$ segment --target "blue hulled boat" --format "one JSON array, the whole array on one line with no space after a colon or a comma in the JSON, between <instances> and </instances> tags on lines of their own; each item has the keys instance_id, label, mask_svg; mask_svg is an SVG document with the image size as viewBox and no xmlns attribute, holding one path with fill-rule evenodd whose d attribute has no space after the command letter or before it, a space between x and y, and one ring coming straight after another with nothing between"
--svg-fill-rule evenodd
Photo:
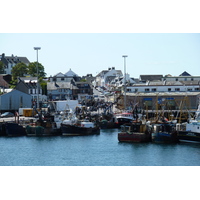
<instances>
[{"instance_id":1,"label":"blue hulled boat","mask_svg":"<svg viewBox=\"0 0 200 200\"><path fill-rule=\"evenodd\" d=\"M159 143L175 143L179 142L179 141L176 129L176 125L172 123L162 122L164 123L158 123L152 124L152 142Z\"/></svg>"}]
</instances>

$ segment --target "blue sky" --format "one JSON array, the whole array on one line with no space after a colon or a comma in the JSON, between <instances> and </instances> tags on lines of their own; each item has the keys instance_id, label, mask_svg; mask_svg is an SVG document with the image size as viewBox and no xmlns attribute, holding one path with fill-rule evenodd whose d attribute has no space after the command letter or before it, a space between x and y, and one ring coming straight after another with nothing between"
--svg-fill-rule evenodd
<instances>
[{"instance_id":1,"label":"blue sky","mask_svg":"<svg viewBox=\"0 0 200 200\"><path fill-rule=\"evenodd\" d=\"M174 0L163 1L157 0L143 0L139 1L129 0L118 1L108 0L87 0L83 1L79 0L69 1L64 0L50 1L37 0L31 1L26 5L25 0L9 0L1 3L2 8L10 8L1 10L0 54L5 53L5 55L25 56L32 62L36 61L36 53L32 48L36 46L42 47L39 53L39 62L43 65L48 76L53 75L59 72L66 73L70 68L76 73L81 76L88 74L95 75L103 70L113 67L124 72L124 63L122 55L128 55L126 62L126 71L132 77L137 78L141 75L148 74L163 74L180 75L184 70L193 75L200 75L200 28L199 24L200 14L197 0L184 1Z\"/></svg>"},{"instance_id":2,"label":"blue sky","mask_svg":"<svg viewBox=\"0 0 200 200\"><path fill-rule=\"evenodd\" d=\"M48 76L53 75L59 72L66 73L70 68L76 73L81 76L90 73L94 76L101 71L113 67L124 72L124 61L121 55L128 55L126 62L126 70L130 75L132 77L137 78L141 75L148 74L160 74L164 75L169 74L174 75L179 75L184 71L186 71L192 75L200 75L200 33L0 33L0 54L5 53L5 55L9 56L13 54L17 56L24 56L28 58L30 62L36 61L36 53L32 47L38 46L42 48L39 52L39 62L42 63Z\"/></svg>"}]
</instances>

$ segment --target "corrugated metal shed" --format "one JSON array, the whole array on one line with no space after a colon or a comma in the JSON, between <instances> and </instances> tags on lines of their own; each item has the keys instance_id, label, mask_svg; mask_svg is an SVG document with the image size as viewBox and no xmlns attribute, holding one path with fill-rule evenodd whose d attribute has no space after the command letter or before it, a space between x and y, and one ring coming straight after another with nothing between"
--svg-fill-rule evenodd
<instances>
[{"instance_id":1,"label":"corrugated metal shed","mask_svg":"<svg viewBox=\"0 0 200 200\"><path fill-rule=\"evenodd\" d=\"M21 107L22 108L28 108L32 107L32 99L31 95L24 93L18 90L12 90L11 92L0 95L0 109L1 111L8 110L17 110Z\"/></svg>"}]
</instances>

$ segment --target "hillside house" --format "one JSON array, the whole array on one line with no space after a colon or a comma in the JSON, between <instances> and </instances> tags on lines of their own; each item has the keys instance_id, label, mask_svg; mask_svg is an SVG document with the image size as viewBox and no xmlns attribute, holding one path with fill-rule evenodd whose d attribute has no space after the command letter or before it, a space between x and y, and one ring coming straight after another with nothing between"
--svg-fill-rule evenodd
<instances>
[{"instance_id":1,"label":"hillside house","mask_svg":"<svg viewBox=\"0 0 200 200\"><path fill-rule=\"evenodd\" d=\"M14 56L13 54L10 56L5 56L4 52L1 56L0 54L0 60L3 62L4 66L4 73L7 74L11 74L12 69L15 65L19 63L23 63L27 65L28 66L30 62L29 61L26 57L22 57Z\"/></svg>"},{"instance_id":2,"label":"hillside house","mask_svg":"<svg viewBox=\"0 0 200 200\"><path fill-rule=\"evenodd\" d=\"M170 82L171 81L175 82L176 81L200 81L200 76L193 76L188 73L189 72L184 71L183 73L178 76L173 76L169 74L163 77L162 79L163 81L165 80Z\"/></svg>"},{"instance_id":3,"label":"hillside house","mask_svg":"<svg viewBox=\"0 0 200 200\"><path fill-rule=\"evenodd\" d=\"M15 89L27 94L31 95L32 99L32 101L37 101L37 97L38 95L39 102L44 101L48 100L47 99L46 95L43 95L42 93L42 89L40 85L41 84L37 84L37 77L20 77L18 80L18 82L15 88ZM37 88L38 86L38 90Z\"/></svg>"},{"instance_id":4,"label":"hillside house","mask_svg":"<svg viewBox=\"0 0 200 200\"><path fill-rule=\"evenodd\" d=\"M95 80L93 84L95 88L96 86L100 87L103 87L108 88L110 84L110 83L114 78L118 77L122 77L123 75L121 71L122 70L115 70L115 67L111 67L113 68L108 68L108 70L104 70L102 71L97 75Z\"/></svg>"},{"instance_id":5,"label":"hillside house","mask_svg":"<svg viewBox=\"0 0 200 200\"><path fill-rule=\"evenodd\" d=\"M77 99L80 100L93 94L93 90L90 83L86 82L80 82L81 78L80 76L79 76L70 69L67 73L64 74L60 72L52 77L49 78L49 82L47 82L47 91L48 99L53 100L65 100L69 99L73 100Z\"/></svg>"}]
</instances>

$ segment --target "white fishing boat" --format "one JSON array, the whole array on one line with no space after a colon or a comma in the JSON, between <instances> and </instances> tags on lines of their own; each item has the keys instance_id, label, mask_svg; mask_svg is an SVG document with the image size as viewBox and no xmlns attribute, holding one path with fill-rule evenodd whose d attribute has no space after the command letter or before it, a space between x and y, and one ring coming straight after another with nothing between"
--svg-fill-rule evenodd
<instances>
[{"instance_id":1,"label":"white fishing boat","mask_svg":"<svg viewBox=\"0 0 200 200\"><path fill-rule=\"evenodd\" d=\"M66 119L61 124L61 131L63 136L72 136L83 135L81 136L87 135L100 134L100 127L95 124L95 123L88 120L86 120Z\"/></svg>"},{"instance_id":2,"label":"white fishing boat","mask_svg":"<svg viewBox=\"0 0 200 200\"><path fill-rule=\"evenodd\" d=\"M179 141L192 142L200 142L200 100L199 98L199 103L198 108L195 114L195 118L190 120L188 121L190 122L182 123L183 124L178 123L176 124L176 128L178 132L178 135Z\"/></svg>"}]
</instances>

